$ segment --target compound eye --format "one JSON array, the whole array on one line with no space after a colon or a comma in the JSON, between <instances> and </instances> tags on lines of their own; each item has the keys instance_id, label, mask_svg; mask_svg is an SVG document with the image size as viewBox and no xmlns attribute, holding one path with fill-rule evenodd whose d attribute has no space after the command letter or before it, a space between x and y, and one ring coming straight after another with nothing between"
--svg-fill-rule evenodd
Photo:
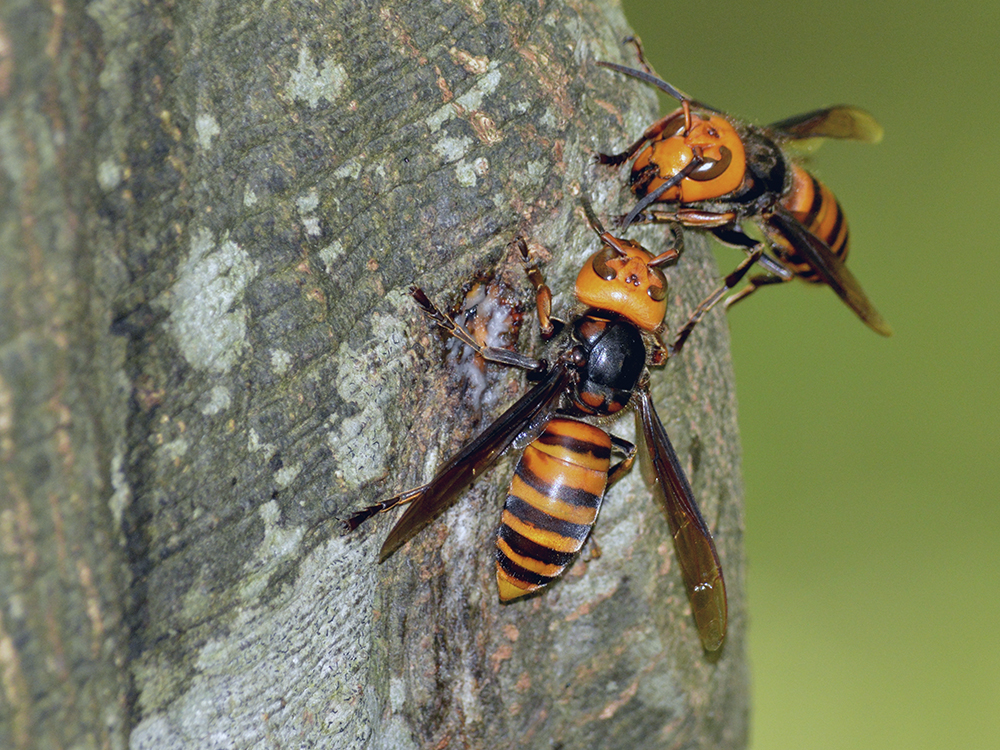
<instances>
[{"instance_id":1,"label":"compound eye","mask_svg":"<svg viewBox=\"0 0 1000 750\"><path fill-rule=\"evenodd\" d=\"M685 120L683 114L679 113L675 116L676 120L674 123L670 123L664 128L663 132L659 137L660 139L665 140L675 137L682 137L686 135L685 124Z\"/></svg>"},{"instance_id":2,"label":"compound eye","mask_svg":"<svg viewBox=\"0 0 1000 750\"><path fill-rule=\"evenodd\" d=\"M729 167L732 162L732 153L730 149L724 146L720 147L721 158L718 160L706 160L688 175L689 178L696 181L710 181L722 175Z\"/></svg>"},{"instance_id":3,"label":"compound eye","mask_svg":"<svg viewBox=\"0 0 1000 750\"><path fill-rule=\"evenodd\" d=\"M648 296L655 302L661 302L666 299L668 291L668 286L666 278L660 270L653 268L650 273L652 282L658 282L658 286L651 284L647 289Z\"/></svg>"},{"instance_id":4,"label":"compound eye","mask_svg":"<svg viewBox=\"0 0 1000 750\"><path fill-rule=\"evenodd\" d=\"M608 265L609 262L619 257L619 253L613 248L607 247L594 256L592 263L595 273L601 278L607 281L614 280L617 275L617 271Z\"/></svg>"}]
</instances>

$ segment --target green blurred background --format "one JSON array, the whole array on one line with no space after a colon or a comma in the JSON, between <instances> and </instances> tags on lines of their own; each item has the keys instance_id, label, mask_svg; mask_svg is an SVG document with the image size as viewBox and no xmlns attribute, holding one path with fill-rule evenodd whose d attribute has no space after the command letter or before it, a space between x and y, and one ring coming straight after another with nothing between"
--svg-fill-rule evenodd
<instances>
[{"instance_id":1,"label":"green blurred background","mask_svg":"<svg viewBox=\"0 0 1000 750\"><path fill-rule=\"evenodd\" d=\"M1000 336L997 211L1000 206L1000 2L939 4L902 2L686 3L626 0L623 6L657 72L693 97L760 124L834 103L851 103L872 111L887 130L880 146L828 142L815 155L810 168L834 190L849 218L853 240L849 265L896 334L888 340L871 333L830 291L797 283L761 291L729 314L738 387L746 490L755 750L874 748L994 750L1000 746L1000 484L998 476ZM729 270L741 256L736 250L719 248L720 269Z\"/></svg>"}]
</instances>

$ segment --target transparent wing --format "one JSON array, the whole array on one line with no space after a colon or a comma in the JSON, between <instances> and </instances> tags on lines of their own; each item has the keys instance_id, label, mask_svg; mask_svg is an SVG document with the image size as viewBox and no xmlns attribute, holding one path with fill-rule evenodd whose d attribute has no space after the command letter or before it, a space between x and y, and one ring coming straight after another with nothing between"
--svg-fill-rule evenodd
<instances>
[{"instance_id":1,"label":"transparent wing","mask_svg":"<svg viewBox=\"0 0 1000 750\"><path fill-rule=\"evenodd\" d=\"M711 534L698 509L690 487L665 430L655 410L648 390L644 386L636 392L638 415L654 473L653 482L665 509L683 579L686 587L696 625L704 648L711 652L720 648L725 637L727 624L727 601L723 576L719 559Z\"/></svg>"},{"instance_id":2,"label":"transparent wing","mask_svg":"<svg viewBox=\"0 0 1000 750\"><path fill-rule=\"evenodd\" d=\"M803 255L821 277L850 308L873 330L883 336L890 336L893 331L868 298L860 284L840 258L820 239L813 234L790 212L778 203L773 212L766 220L768 229L777 232L795 247L797 251Z\"/></svg>"},{"instance_id":3,"label":"transparent wing","mask_svg":"<svg viewBox=\"0 0 1000 750\"><path fill-rule=\"evenodd\" d=\"M871 114L861 109L846 105L839 105L817 110L778 121L766 127L780 136L793 140L816 138L828 138L847 139L870 143L878 143L883 137L883 129Z\"/></svg>"}]
</instances>

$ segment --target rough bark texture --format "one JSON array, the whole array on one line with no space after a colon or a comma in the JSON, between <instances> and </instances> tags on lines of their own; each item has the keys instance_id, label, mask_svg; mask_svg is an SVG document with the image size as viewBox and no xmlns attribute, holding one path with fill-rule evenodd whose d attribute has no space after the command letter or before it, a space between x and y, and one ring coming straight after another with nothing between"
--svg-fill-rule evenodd
<instances>
[{"instance_id":1,"label":"rough bark texture","mask_svg":"<svg viewBox=\"0 0 1000 750\"><path fill-rule=\"evenodd\" d=\"M637 470L611 490L595 533L604 555L578 564L544 596L507 606L497 604L491 543L512 462L506 458L453 509L382 566L376 552L393 519L381 518L346 536L339 521L366 504L428 478L434 467L524 389L517 373L490 370L491 403L470 402L405 290L416 281L442 304L456 301L462 283L483 270L521 274L506 244L520 232L543 258L558 310L568 310L575 271L596 243L577 207L582 188L606 218L628 206L621 173L594 165L591 152L629 143L656 114L652 92L592 65L595 59L632 60L618 42L628 31L619 8L600 2L183 2L7 0L0 8L0 692L0 747L740 748L746 743L748 706L738 441L727 335L721 314L710 315L681 356L653 378L658 405L719 545L730 594L730 638L717 658L701 652L663 519ZM713 284L717 274L702 242L691 240L674 280L674 326ZM634 233L654 250L663 230ZM533 352L538 337L526 325L521 347ZM634 436L627 417L613 429Z\"/></svg>"}]
</instances>

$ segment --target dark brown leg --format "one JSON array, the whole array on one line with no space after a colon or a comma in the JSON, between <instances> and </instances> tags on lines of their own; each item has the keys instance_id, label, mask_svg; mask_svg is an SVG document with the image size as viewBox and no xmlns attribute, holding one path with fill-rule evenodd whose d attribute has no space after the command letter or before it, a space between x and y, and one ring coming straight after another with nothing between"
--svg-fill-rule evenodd
<instances>
[{"instance_id":1,"label":"dark brown leg","mask_svg":"<svg viewBox=\"0 0 1000 750\"><path fill-rule=\"evenodd\" d=\"M354 529L373 516L411 502L422 494L428 485L424 485L411 489L385 500L369 506L353 514L345 523L349 531Z\"/></svg>"},{"instance_id":2,"label":"dark brown leg","mask_svg":"<svg viewBox=\"0 0 1000 750\"><path fill-rule=\"evenodd\" d=\"M752 253L761 243L745 234L739 227L732 227L737 218L734 212L716 213L691 209L679 209L675 211L654 210L640 212L631 223L673 223L692 228L709 230L721 243ZM758 258L759 265L770 273L780 277L782 281L790 280L795 275L780 262L763 251Z\"/></svg>"},{"instance_id":3,"label":"dark brown leg","mask_svg":"<svg viewBox=\"0 0 1000 750\"><path fill-rule=\"evenodd\" d=\"M756 247L725 279L723 284L704 299L696 308L679 332L669 350L669 357L678 354L693 330L703 317L741 280L751 266L758 261L762 253L763 246L759 242Z\"/></svg>"},{"instance_id":4,"label":"dark brown leg","mask_svg":"<svg viewBox=\"0 0 1000 750\"><path fill-rule=\"evenodd\" d=\"M784 283L790 279L786 279L779 276L769 275L755 275L750 278L746 287L728 298L725 302L724 308L727 310L737 302L747 297L761 287L776 284Z\"/></svg>"},{"instance_id":5,"label":"dark brown leg","mask_svg":"<svg viewBox=\"0 0 1000 750\"><path fill-rule=\"evenodd\" d=\"M675 211L663 210L654 210L642 211L633 218L632 223L642 224L649 223L679 223L687 227L703 229L711 229L733 224L738 218L736 212L726 212L718 213L693 209L681 208Z\"/></svg>"},{"instance_id":6,"label":"dark brown leg","mask_svg":"<svg viewBox=\"0 0 1000 750\"><path fill-rule=\"evenodd\" d=\"M624 459L610 468L608 476L607 487L609 487L619 480L631 467L634 462L636 454L636 446L628 441L611 434L608 434L612 442L613 449L624 455Z\"/></svg>"}]
</instances>

